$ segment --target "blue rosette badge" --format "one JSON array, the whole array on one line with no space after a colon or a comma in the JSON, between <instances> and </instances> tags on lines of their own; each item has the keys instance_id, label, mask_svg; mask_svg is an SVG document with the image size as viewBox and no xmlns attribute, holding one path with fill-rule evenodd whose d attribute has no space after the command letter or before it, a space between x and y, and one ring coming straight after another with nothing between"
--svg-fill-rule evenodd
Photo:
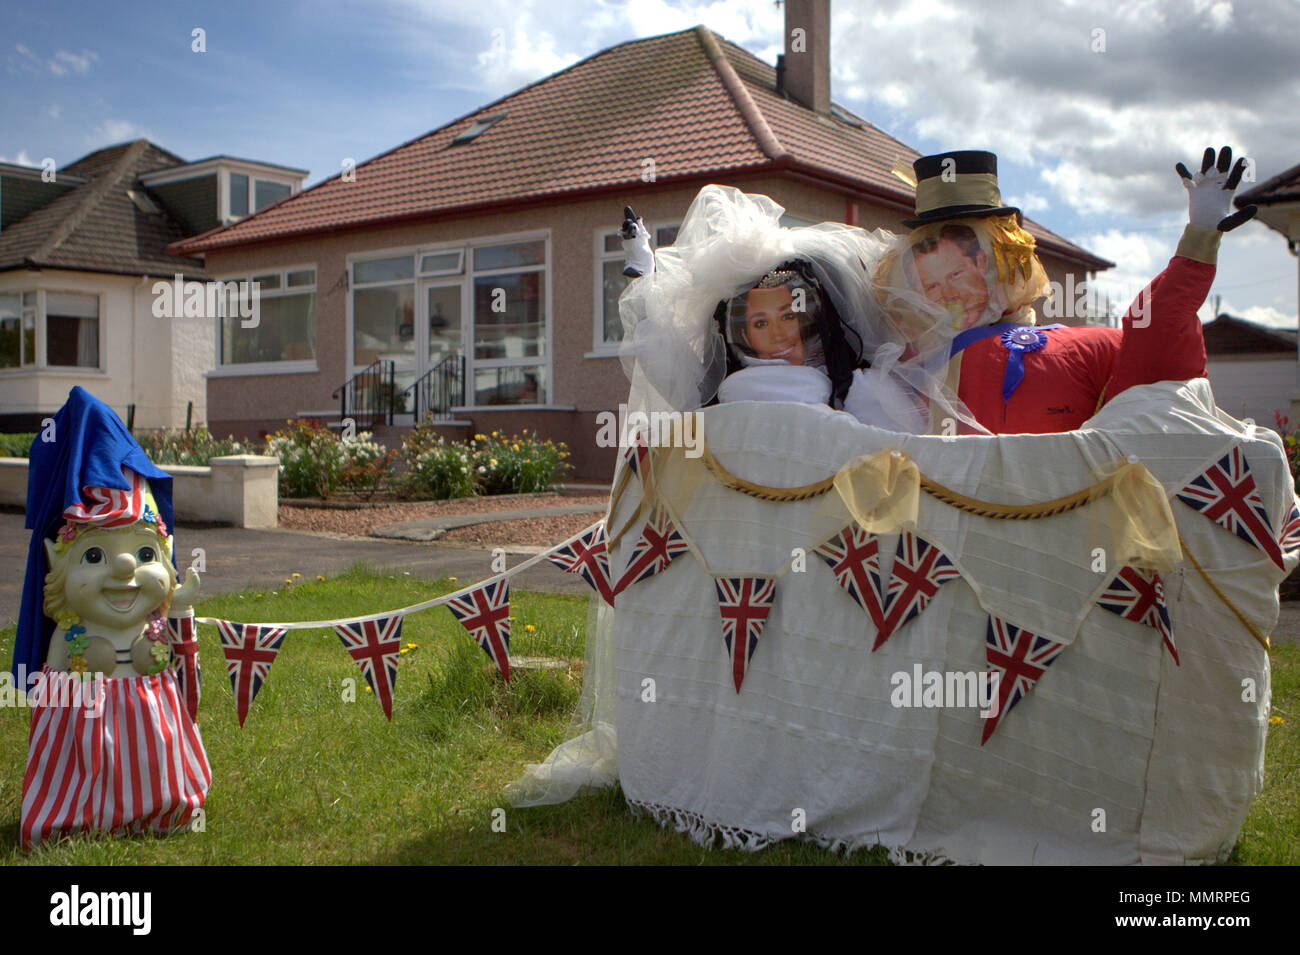
<instances>
[{"instance_id":1,"label":"blue rosette badge","mask_svg":"<svg viewBox=\"0 0 1300 955\"><path fill-rule=\"evenodd\" d=\"M1025 376L1024 357L1026 353L1039 350L1047 344L1047 336L1043 331L1027 326L1022 326L1002 332L1001 342L1008 351L1008 360L1002 387L1002 395L1004 402L1009 400Z\"/></svg>"}]
</instances>

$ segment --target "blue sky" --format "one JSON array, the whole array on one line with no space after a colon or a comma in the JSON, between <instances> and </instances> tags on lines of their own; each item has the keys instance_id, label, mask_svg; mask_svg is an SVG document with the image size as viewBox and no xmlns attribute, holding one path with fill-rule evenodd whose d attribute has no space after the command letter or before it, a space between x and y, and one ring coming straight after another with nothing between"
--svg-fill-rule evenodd
<instances>
[{"instance_id":1,"label":"blue sky","mask_svg":"<svg viewBox=\"0 0 1300 955\"><path fill-rule=\"evenodd\" d=\"M6 74L0 105L0 159L32 164L52 156L61 166L105 145L144 136L189 160L222 153L309 169L309 184L337 172L346 157L361 162L615 43L705 24L772 63L781 46L782 12L770 0L538 1L249 2L8 4L0 18L0 67ZM1229 144L1255 158L1261 180L1300 162L1300 72L1294 68L1294 50L1300 47L1300 6L1292 0L1079 1L1055 5L1016 0L951 4L935 0L832 3L833 98L923 152L982 147L998 152L1003 193L1037 220L1120 265L1099 283L1118 297L1130 296L1168 260L1185 220L1186 198L1171 167L1180 159L1193 166L1204 146ZM1297 265L1279 235L1254 222L1226 237L1216 289L1226 311L1269 324L1296 325ZM206 53L193 52L192 30L205 30Z\"/></svg>"}]
</instances>

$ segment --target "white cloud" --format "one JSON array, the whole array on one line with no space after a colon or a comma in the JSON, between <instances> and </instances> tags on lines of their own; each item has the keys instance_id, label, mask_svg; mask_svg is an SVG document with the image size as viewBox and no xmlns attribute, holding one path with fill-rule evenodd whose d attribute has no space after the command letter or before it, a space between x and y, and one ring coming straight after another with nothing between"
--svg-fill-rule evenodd
<instances>
[{"instance_id":1,"label":"white cloud","mask_svg":"<svg viewBox=\"0 0 1300 955\"><path fill-rule=\"evenodd\" d=\"M1295 312L1289 313L1267 306L1251 306L1243 309L1233 310L1225 303L1223 311L1236 317L1262 325L1278 328L1294 329L1298 326Z\"/></svg>"},{"instance_id":2,"label":"white cloud","mask_svg":"<svg viewBox=\"0 0 1300 955\"><path fill-rule=\"evenodd\" d=\"M1028 193L1023 196L1010 196L1004 197L1005 204L1020 209L1023 213L1031 215L1036 212L1042 211L1049 208L1049 203L1046 198L1036 193Z\"/></svg>"},{"instance_id":3,"label":"white cloud","mask_svg":"<svg viewBox=\"0 0 1300 955\"><path fill-rule=\"evenodd\" d=\"M65 75L69 73L86 73L99 59L98 55L92 51L83 49L79 55L60 49L48 63L50 70L56 75Z\"/></svg>"},{"instance_id":4,"label":"white cloud","mask_svg":"<svg viewBox=\"0 0 1300 955\"><path fill-rule=\"evenodd\" d=\"M110 145L142 138L151 138L146 130L130 121L117 119L105 119L88 135L88 141L95 145Z\"/></svg>"},{"instance_id":5,"label":"white cloud","mask_svg":"<svg viewBox=\"0 0 1300 955\"><path fill-rule=\"evenodd\" d=\"M0 162L32 167L38 166L37 162L31 158L25 150L20 150L15 158L10 158L0 154Z\"/></svg>"},{"instance_id":6,"label":"white cloud","mask_svg":"<svg viewBox=\"0 0 1300 955\"><path fill-rule=\"evenodd\" d=\"M56 103L48 108L47 113L51 118L57 120L61 118L61 109Z\"/></svg>"}]
</instances>

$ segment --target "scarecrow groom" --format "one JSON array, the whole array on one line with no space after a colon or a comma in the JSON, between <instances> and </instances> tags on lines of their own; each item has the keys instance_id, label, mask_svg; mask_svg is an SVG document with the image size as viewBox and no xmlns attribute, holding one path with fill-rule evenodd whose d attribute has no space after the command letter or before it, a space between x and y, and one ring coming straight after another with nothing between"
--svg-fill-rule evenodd
<instances>
[{"instance_id":1,"label":"scarecrow groom","mask_svg":"<svg viewBox=\"0 0 1300 955\"><path fill-rule=\"evenodd\" d=\"M1034 250L1034 240L1021 226L1019 209L1001 204L994 153L960 150L916 159L916 217L902 223L911 230L881 261L876 272L877 298L892 318L914 342L929 342L929 352L948 362L939 372L979 424L992 433L1046 433L1077 429L1111 398L1133 385L1206 376L1206 353L1197 312L1212 285L1220 236L1251 218L1254 206L1230 215L1231 199L1247 164L1243 158L1233 166L1227 146L1217 155L1207 148L1199 175L1192 176L1180 162L1176 167L1189 193L1190 221L1167 268L1140 294L1124 317L1123 328L1036 326L1030 304L1049 290L1048 278Z\"/></svg>"}]
</instances>

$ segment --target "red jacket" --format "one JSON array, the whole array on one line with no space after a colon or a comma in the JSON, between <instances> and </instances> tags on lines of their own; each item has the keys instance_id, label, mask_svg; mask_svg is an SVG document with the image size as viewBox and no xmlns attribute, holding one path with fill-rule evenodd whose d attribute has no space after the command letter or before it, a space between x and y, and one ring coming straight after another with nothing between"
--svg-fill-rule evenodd
<instances>
[{"instance_id":1,"label":"red jacket","mask_svg":"<svg viewBox=\"0 0 1300 955\"><path fill-rule=\"evenodd\" d=\"M974 342L960 353L961 363L958 394L975 418L992 433L1045 433L1075 430L1094 414L1101 404L1132 386L1166 380L1182 380L1206 376L1206 354L1198 311L1213 283L1216 267L1177 254L1136 300L1124 317L1123 330L1083 326L1041 330L1048 340L1040 350L1024 353L1025 376L1007 402L1001 396L1009 352L998 334Z\"/></svg>"}]
</instances>

